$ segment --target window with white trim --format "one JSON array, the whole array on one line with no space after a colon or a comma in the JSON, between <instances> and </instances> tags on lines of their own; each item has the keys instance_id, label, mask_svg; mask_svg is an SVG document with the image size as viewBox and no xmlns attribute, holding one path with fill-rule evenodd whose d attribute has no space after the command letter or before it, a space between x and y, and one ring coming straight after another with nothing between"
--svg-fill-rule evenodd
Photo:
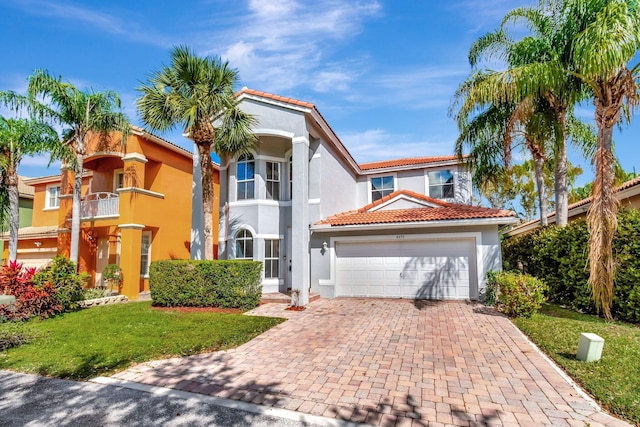
<instances>
[{"instance_id":1,"label":"window with white trim","mask_svg":"<svg viewBox=\"0 0 640 427\"><path fill-rule=\"evenodd\" d=\"M115 191L124 187L124 172L121 168L120 170L114 170L114 192L117 192Z\"/></svg>"},{"instance_id":2,"label":"window with white trim","mask_svg":"<svg viewBox=\"0 0 640 427\"><path fill-rule=\"evenodd\" d=\"M429 196L438 199L452 199L455 197L454 188L454 173L450 170L440 170L438 171L428 172L429 190Z\"/></svg>"},{"instance_id":3,"label":"window with white trim","mask_svg":"<svg viewBox=\"0 0 640 427\"><path fill-rule=\"evenodd\" d=\"M140 273L141 277L149 277L149 268L151 260L151 254L152 232L150 231L143 231L141 241Z\"/></svg>"},{"instance_id":4,"label":"window with white trim","mask_svg":"<svg viewBox=\"0 0 640 427\"><path fill-rule=\"evenodd\" d=\"M289 190L290 190L289 194L289 198L291 201L293 194L293 159L291 155L288 162L289 166Z\"/></svg>"},{"instance_id":5,"label":"window with white trim","mask_svg":"<svg viewBox=\"0 0 640 427\"><path fill-rule=\"evenodd\" d=\"M46 201L45 208L49 209L58 208L60 205L60 197L61 189L60 185L53 185L47 187L46 192Z\"/></svg>"},{"instance_id":6,"label":"window with white trim","mask_svg":"<svg viewBox=\"0 0 640 427\"><path fill-rule=\"evenodd\" d=\"M394 192L394 176L390 175L389 176L375 177L371 178L371 201L374 202Z\"/></svg>"},{"instance_id":7,"label":"window with white trim","mask_svg":"<svg viewBox=\"0 0 640 427\"><path fill-rule=\"evenodd\" d=\"M279 240L275 240L265 239L265 249L264 266L265 278L279 278Z\"/></svg>"},{"instance_id":8,"label":"window with white trim","mask_svg":"<svg viewBox=\"0 0 640 427\"><path fill-rule=\"evenodd\" d=\"M266 164L266 198L270 200L280 200L280 163L267 161Z\"/></svg>"},{"instance_id":9,"label":"window with white trim","mask_svg":"<svg viewBox=\"0 0 640 427\"><path fill-rule=\"evenodd\" d=\"M235 259L240 259L253 260L253 237L251 232L246 229L242 229L237 232L235 236Z\"/></svg>"},{"instance_id":10,"label":"window with white trim","mask_svg":"<svg viewBox=\"0 0 640 427\"><path fill-rule=\"evenodd\" d=\"M255 162L253 156L249 155L243 155L238 159L237 166L237 200L254 199L254 186Z\"/></svg>"}]
</instances>

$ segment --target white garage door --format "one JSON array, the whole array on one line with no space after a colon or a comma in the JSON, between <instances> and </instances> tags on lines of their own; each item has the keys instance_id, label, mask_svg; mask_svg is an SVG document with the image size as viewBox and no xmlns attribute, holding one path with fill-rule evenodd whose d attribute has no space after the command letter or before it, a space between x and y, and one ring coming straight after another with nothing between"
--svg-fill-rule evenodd
<instances>
[{"instance_id":1,"label":"white garage door","mask_svg":"<svg viewBox=\"0 0 640 427\"><path fill-rule=\"evenodd\" d=\"M336 296L394 297L398 298L439 299L477 299L475 243L474 239L442 240L431 240L380 242L336 242Z\"/></svg>"},{"instance_id":2,"label":"white garage door","mask_svg":"<svg viewBox=\"0 0 640 427\"><path fill-rule=\"evenodd\" d=\"M41 268L47 265L56 255L56 250L54 249L51 251L25 252L18 251L17 257L17 261L24 264L25 267L30 267Z\"/></svg>"}]
</instances>

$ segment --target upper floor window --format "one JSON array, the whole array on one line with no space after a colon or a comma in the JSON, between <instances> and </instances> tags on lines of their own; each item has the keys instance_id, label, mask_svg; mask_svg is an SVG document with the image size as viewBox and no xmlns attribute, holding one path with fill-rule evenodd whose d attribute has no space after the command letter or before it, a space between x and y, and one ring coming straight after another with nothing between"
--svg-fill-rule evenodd
<instances>
[{"instance_id":1,"label":"upper floor window","mask_svg":"<svg viewBox=\"0 0 640 427\"><path fill-rule=\"evenodd\" d=\"M279 278L279 240L275 240L265 239L265 249L264 266L265 278Z\"/></svg>"},{"instance_id":2,"label":"upper floor window","mask_svg":"<svg viewBox=\"0 0 640 427\"><path fill-rule=\"evenodd\" d=\"M123 188L124 186L124 171L122 170L115 170L114 173L114 192L119 189Z\"/></svg>"},{"instance_id":3,"label":"upper floor window","mask_svg":"<svg viewBox=\"0 0 640 427\"><path fill-rule=\"evenodd\" d=\"M439 170L441 171L428 172L429 190L429 196L438 199L450 199L454 198L454 174L449 170Z\"/></svg>"},{"instance_id":4,"label":"upper floor window","mask_svg":"<svg viewBox=\"0 0 640 427\"><path fill-rule=\"evenodd\" d=\"M272 200L280 200L280 163L266 161L266 198Z\"/></svg>"},{"instance_id":5,"label":"upper floor window","mask_svg":"<svg viewBox=\"0 0 640 427\"><path fill-rule=\"evenodd\" d=\"M151 260L151 253L152 231L145 231L142 233L141 244L140 271L140 275L143 277L148 277L149 273L149 268Z\"/></svg>"},{"instance_id":6,"label":"upper floor window","mask_svg":"<svg viewBox=\"0 0 640 427\"><path fill-rule=\"evenodd\" d=\"M290 156L288 161L289 167L289 198L291 201L293 194L293 160L292 156Z\"/></svg>"},{"instance_id":7,"label":"upper floor window","mask_svg":"<svg viewBox=\"0 0 640 427\"><path fill-rule=\"evenodd\" d=\"M237 200L250 199L254 199L254 185L255 163L253 156L249 155L243 155L238 159L237 166Z\"/></svg>"},{"instance_id":8,"label":"upper floor window","mask_svg":"<svg viewBox=\"0 0 640 427\"><path fill-rule=\"evenodd\" d=\"M58 208L60 205L60 197L61 187L58 185L55 185L47 187L46 201L45 208Z\"/></svg>"},{"instance_id":9,"label":"upper floor window","mask_svg":"<svg viewBox=\"0 0 640 427\"><path fill-rule=\"evenodd\" d=\"M253 237L250 231L245 229L242 229L237 232L235 236L235 259L242 259L253 260Z\"/></svg>"},{"instance_id":10,"label":"upper floor window","mask_svg":"<svg viewBox=\"0 0 640 427\"><path fill-rule=\"evenodd\" d=\"M391 175L387 176L377 177L371 178L371 201L374 202L394 192L394 177Z\"/></svg>"}]
</instances>

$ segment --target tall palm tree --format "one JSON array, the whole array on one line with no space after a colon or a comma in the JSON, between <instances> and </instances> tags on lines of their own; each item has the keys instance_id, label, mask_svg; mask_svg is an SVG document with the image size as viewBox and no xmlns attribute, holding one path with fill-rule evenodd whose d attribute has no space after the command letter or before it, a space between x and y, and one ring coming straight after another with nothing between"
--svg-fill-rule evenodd
<instances>
[{"instance_id":1,"label":"tall palm tree","mask_svg":"<svg viewBox=\"0 0 640 427\"><path fill-rule=\"evenodd\" d=\"M221 156L231 156L248 153L257 141L251 130L255 118L239 109L233 90L239 79L237 70L230 68L229 64L216 57L199 57L186 46L177 46L171 50L171 65L163 67L150 75L147 82L138 88L141 95L137 102L139 114L146 125L154 130L163 132L181 126L197 146L202 174L202 197L204 220L204 258L210 260L214 258L213 249L213 168L211 157L211 148Z\"/></svg>"},{"instance_id":2,"label":"tall palm tree","mask_svg":"<svg viewBox=\"0 0 640 427\"><path fill-rule=\"evenodd\" d=\"M28 94L33 97L42 96L48 99L55 113L56 121L63 125L62 138L62 144L74 154L71 163L74 174L70 259L77 264L79 254L80 210L83 167L83 162L87 152L86 140L88 135L95 134L105 137L115 131L120 132L124 146L130 127L128 119L120 110L121 102L118 94L112 91L96 92L92 90L83 91L78 89L70 83L62 81L61 77L56 77L50 74L45 70L37 70L29 78Z\"/></svg>"},{"instance_id":3,"label":"tall palm tree","mask_svg":"<svg viewBox=\"0 0 640 427\"><path fill-rule=\"evenodd\" d=\"M568 162L567 158L568 118L576 102L584 98L585 92L581 81L566 71L570 60L566 43L562 30L560 15L563 2L559 0L541 0L537 8L521 8L515 9L506 15L499 29L480 38L471 48L469 58L474 68L483 58L494 57L506 61L508 67L506 71L494 73L492 78L486 80L484 85L470 94L469 101L491 102L495 101L517 103L529 97L543 97L554 113L557 124L558 136L553 147L555 170L556 223L562 226L566 225L568 216ZM523 22L529 29L532 34L517 41L512 40L508 34L508 26L515 22Z\"/></svg>"},{"instance_id":4,"label":"tall palm tree","mask_svg":"<svg viewBox=\"0 0 640 427\"><path fill-rule=\"evenodd\" d=\"M59 143L58 133L49 124L33 119L19 119L7 118L0 116L0 154L1 158L0 163L4 171L3 177L8 196L9 208L9 261L16 261L17 254L19 215L18 168L23 156L39 154L47 152L55 152Z\"/></svg>"},{"instance_id":5,"label":"tall palm tree","mask_svg":"<svg viewBox=\"0 0 640 427\"><path fill-rule=\"evenodd\" d=\"M612 242L617 226L616 216L618 203L614 193L615 165L612 136L613 127L624 118L630 121L630 110L638 105L638 83L640 63L631 64L640 48L640 14L638 2L621 0L594 0L587 2L579 0L566 0L565 25L570 31L566 32L571 43L572 74L580 79L589 86L595 107L595 119L598 130L597 150L595 156L596 175L593 187L593 198L588 215L590 230L589 250L590 270L589 284L592 290L596 306L601 309L607 318L611 318L610 309L612 305L615 268L612 249Z\"/></svg>"}]
</instances>

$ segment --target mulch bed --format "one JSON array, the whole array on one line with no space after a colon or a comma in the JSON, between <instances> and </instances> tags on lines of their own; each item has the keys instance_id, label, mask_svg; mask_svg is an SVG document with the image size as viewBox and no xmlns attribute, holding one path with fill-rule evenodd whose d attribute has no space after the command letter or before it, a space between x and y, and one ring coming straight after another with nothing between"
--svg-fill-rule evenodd
<instances>
[{"instance_id":1,"label":"mulch bed","mask_svg":"<svg viewBox=\"0 0 640 427\"><path fill-rule=\"evenodd\" d=\"M303 311L307 308L303 306L290 306L284 310L289 311Z\"/></svg>"},{"instance_id":2,"label":"mulch bed","mask_svg":"<svg viewBox=\"0 0 640 427\"><path fill-rule=\"evenodd\" d=\"M241 314L244 312L240 309L232 308L206 307L168 307L152 306L151 308L156 310L167 311L176 311L182 313L207 312L211 312L229 314Z\"/></svg>"}]
</instances>

